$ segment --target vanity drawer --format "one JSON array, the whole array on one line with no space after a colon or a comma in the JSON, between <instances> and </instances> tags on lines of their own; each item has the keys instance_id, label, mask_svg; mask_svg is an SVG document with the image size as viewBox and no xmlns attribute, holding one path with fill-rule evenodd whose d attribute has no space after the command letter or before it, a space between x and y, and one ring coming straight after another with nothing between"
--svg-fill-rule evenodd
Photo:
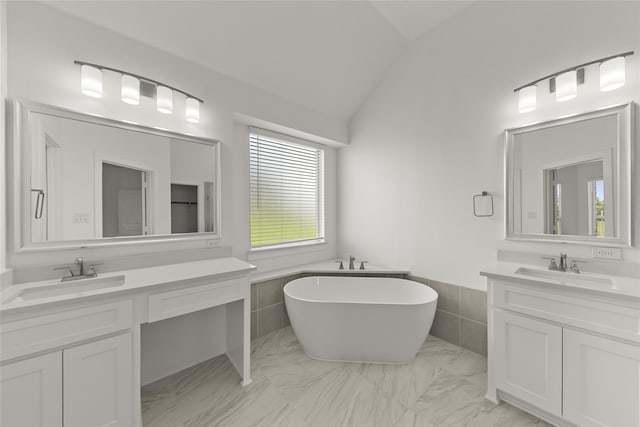
<instances>
[{"instance_id":1,"label":"vanity drawer","mask_svg":"<svg viewBox=\"0 0 640 427\"><path fill-rule=\"evenodd\" d=\"M4 361L18 357L67 345L84 340L130 328L133 320L132 301L128 300L80 309L61 312L18 321L3 323L0 327L0 360Z\"/></svg>"},{"instance_id":2,"label":"vanity drawer","mask_svg":"<svg viewBox=\"0 0 640 427\"><path fill-rule=\"evenodd\" d=\"M248 278L245 277L199 285L149 295L148 316L148 321L152 322L169 318L224 304L245 298L248 291Z\"/></svg>"},{"instance_id":3,"label":"vanity drawer","mask_svg":"<svg viewBox=\"0 0 640 427\"><path fill-rule=\"evenodd\" d=\"M518 312L545 319L633 341L640 342L640 307L636 309L625 306L575 297L564 294L551 292L546 290L542 291L526 285L515 285L511 283L502 281L494 281L494 305L507 310Z\"/></svg>"}]
</instances>

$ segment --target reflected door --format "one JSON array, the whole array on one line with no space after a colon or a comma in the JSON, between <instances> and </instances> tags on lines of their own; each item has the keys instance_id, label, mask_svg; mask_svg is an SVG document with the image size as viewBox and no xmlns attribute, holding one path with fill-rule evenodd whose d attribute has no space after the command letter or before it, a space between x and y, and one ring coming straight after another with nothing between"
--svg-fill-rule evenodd
<instances>
[{"instance_id":1,"label":"reflected door","mask_svg":"<svg viewBox=\"0 0 640 427\"><path fill-rule=\"evenodd\" d=\"M147 172L132 168L107 163L103 163L102 170L102 229L103 237L132 236L146 235L148 231L146 225L146 214Z\"/></svg>"}]
</instances>

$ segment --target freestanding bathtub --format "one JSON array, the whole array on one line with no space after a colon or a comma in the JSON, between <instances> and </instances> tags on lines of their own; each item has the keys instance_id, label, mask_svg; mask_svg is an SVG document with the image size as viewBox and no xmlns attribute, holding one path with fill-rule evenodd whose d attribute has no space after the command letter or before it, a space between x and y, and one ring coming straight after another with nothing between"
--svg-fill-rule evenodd
<instances>
[{"instance_id":1,"label":"freestanding bathtub","mask_svg":"<svg viewBox=\"0 0 640 427\"><path fill-rule=\"evenodd\" d=\"M311 357L322 360L383 363L405 363L413 359L429 333L435 313L438 295L432 288L416 282L397 278L311 276L290 281L284 288L285 302L292 327L305 352Z\"/></svg>"}]
</instances>

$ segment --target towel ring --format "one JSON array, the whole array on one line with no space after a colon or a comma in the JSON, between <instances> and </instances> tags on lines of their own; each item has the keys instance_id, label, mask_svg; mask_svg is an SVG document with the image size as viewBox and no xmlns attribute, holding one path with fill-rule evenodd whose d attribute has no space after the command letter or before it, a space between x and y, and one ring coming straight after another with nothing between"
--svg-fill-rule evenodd
<instances>
[{"instance_id":1,"label":"towel ring","mask_svg":"<svg viewBox=\"0 0 640 427\"><path fill-rule=\"evenodd\" d=\"M490 217L494 215L494 211L493 196L489 193L486 191L482 191L481 194L474 195L473 198L473 213L475 217ZM483 197L487 197L490 199L491 205L491 209L489 214L478 214L477 204L477 200Z\"/></svg>"}]
</instances>

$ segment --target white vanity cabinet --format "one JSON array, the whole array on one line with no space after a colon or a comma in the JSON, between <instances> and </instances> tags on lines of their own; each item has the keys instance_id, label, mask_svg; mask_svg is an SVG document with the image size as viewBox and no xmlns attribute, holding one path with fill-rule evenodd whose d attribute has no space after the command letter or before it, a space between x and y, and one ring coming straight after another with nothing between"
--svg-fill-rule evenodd
<instances>
[{"instance_id":1,"label":"white vanity cabinet","mask_svg":"<svg viewBox=\"0 0 640 427\"><path fill-rule=\"evenodd\" d=\"M133 385L132 336L130 332L63 350L63 377L64 427L104 426L117 427L127 427L132 425L133 415Z\"/></svg>"},{"instance_id":2,"label":"white vanity cabinet","mask_svg":"<svg viewBox=\"0 0 640 427\"><path fill-rule=\"evenodd\" d=\"M214 353L203 355L210 357L225 354L239 374L242 386L250 384L250 293L249 274L255 267L243 261L229 257L129 270L118 272L125 279L109 289L92 288L51 298L57 288L62 292L75 288L61 287L59 281L21 285L6 292L0 305L0 368L2 393L0 407L0 427L46 426L61 427L141 427L142 339L143 325L154 323L170 335L174 327L185 323L161 323L204 310L213 309L217 323L210 327L216 332L201 338L211 340ZM185 358L177 368L183 369L201 361ZM176 371L173 366L162 366L161 372L168 375ZM33 295L43 294L43 287L47 287L46 297L39 299ZM170 337L166 342L173 345Z\"/></svg>"},{"instance_id":3,"label":"white vanity cabinet","mask_svg":"<svg viewBox=\"0 0 640 427\"><path fill-rule=\"evenodd\" d=\"M62 426L66 427L109 426L132 426L132 381L131 332L123 334L36 357L29 358L2 366L1 388L2 392L1 426Z\"/></svg>"},{"instance_id":4,"label":"white vanity cabinet","mask_svg":"<svg viewBox=\"0 0 640 427\"><path fill-rule=\"evenodd\" d=\"M554 415L561 416L562 412L562 328L558 326L514 314L510 312L499 310L494 313L494 337L495 379L501 390L530 403Z\"/></svg>"},{"instance_id":5,"label":"white vanity cabinet","mask_svg":"<svg viewBox=\"0 0 640 427\"><path fill-rule=\"evenodd\" d=\"M2 342L1 390L2 396L0 409L2 426L47 426L81 427L100 426L127 427L133 425L133 410L132 302L128 300L56 312L44 316L30 317L4 323L0 327Z\"/></svg>"},{"instance_id":6,"label":"white vanity cabinet","mask_svg":"<svg viewBox=\"0 0 640 427\"><path fill-rule=\"evenodd\" d=\"M640 427L640 299L532 281L511 280L482 273L488 277L489 356L487 397L494 401L505 400L558 426Z\"/></svg>"},{"instance_id":7,"label":"white vanity cabinet","mask_svg":"<svg viewBox=\"0 0 640 427\"><path fill-rule=\"evenodd\" d=\"M1 367L0 390L1 401L0 414L0 426L60 427L63 425L62 408L62 352L56 352L8 364Z\"/></svg>"},{"instance_id":8,"label":"white vanity cabinet","mask_svg":"<svg viewBox=\"0 0 640 427\"><path fill-rule=\"evenodd\" d=\"M564 390L563 395L564 417L577 425L586 427L595 426L640 426L640 347L565 328L563 335L563 378Z\"/></svg>"}]
</instances>

